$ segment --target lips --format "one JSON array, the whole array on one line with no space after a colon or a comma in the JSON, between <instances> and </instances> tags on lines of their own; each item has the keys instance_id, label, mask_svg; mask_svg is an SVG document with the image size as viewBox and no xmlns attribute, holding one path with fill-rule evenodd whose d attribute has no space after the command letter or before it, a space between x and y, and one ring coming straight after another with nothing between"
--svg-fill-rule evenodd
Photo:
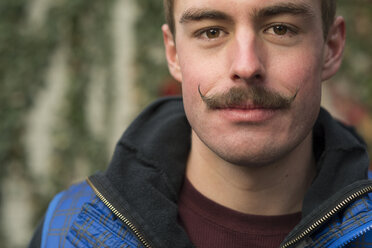
<instances>
[{"instance_id":1,"label":"lips","mask_svg":"<svg viewBox=\"0 0 372 248\"><path fill-rule=\"evenodd\" d=\"M247 110L270 110L279 109L276 107L260 105L252 103L242 103L240 104L232 104L230 105L217 108L218 109L226 109Z\"/></svg>"},{"instance_id":2,"label":"lips","mask_svg":"<svg viewBox=\"0 0 372 248\"><path fill-rule=\"evenodd\" d=\"M230 102L220 103L218 106L217 104L209 108L222 109L239 109L246 110L263 109L270 110L285 109L289 108L289 104L284 103L282 104L275 102L265 101L267 102L259 101L255 101L247 103L234 102Z\"/></svg>"},{"instance_id":3,"label":"lips","mask_svg":"<svg viewBox=\"0 0 372 248\"><path fill-rule=\"evenodd\" d=\"M238 105L225 108L216 109L216 111L222 119L226 120L233 123L238 123L257 124L265 122L273 118L276 113L277 113L278 109L265 108L260 106L254 105Z\"/></svg>"}]
</instances>

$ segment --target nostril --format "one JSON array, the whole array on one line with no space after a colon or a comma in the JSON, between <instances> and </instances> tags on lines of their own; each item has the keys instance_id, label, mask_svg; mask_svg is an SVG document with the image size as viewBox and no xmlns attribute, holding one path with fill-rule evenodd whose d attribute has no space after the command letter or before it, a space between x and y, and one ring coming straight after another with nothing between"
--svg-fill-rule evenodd
<instances>
[{"instance_id":1,"label":"nostril","mask_svg":"<svg viewBox=\"0 0 372 248\"><path fill-rule=\"evenodd\" d=\"M251 81L252 79L256 81L257 80L262 80L262 78L263 78L261 74L257 74L253 75L250 79ZM233 79L234 80L238 80L243 79L245 78L243 78L237 74L234 74ZM247 79L249 78L245 79L246 80L249 80Z\"/></svg>"},{"instance_id":2,"label":"nostril","mask_svg":"<svg viewBox=\"0 0 372 248\"><path fill-rule=\"evenodd\" d=\"M240 79L240 76L236 74L234 74L233 79L236 80Z\"/></svg>"},{"instance_id":3,"label":"nostril","mask_svg":"<svg viewBox=\"0 0 372 248\"><path fill-rule=\"evenodd\" d=\"M257 74L253 76L255 77L253 78L258 79L262 79L262 76L259 74Z\"/></svg>"}]
</instances>

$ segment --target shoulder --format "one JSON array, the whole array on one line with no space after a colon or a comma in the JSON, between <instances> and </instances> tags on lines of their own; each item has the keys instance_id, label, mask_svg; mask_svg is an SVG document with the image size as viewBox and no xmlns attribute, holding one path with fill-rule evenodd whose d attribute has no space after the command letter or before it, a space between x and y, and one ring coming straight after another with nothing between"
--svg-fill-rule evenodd
<instances>
[{"instance_id":1,"label":"shoulder","mask_svg":"<svg viewBox=\"0 0 372 248\"><path fill-rule=\"evenodd\" d=\"M56 195L50 203L44 219L41 242L42 242L41 247L52 247L47 244L60 244L65 242L64 239L73 222L76 218L85 203L90 202L94 200L95 196L94 192L86 182L81 182L81 183L73 185L66 190Z\"/></svg>"},{"instance_id":2,"label":"shoulder","mask_svg":"<svg viewBox=\"0 0 372 248\"><path fill-rule=\"evenodd\" d=\"M108 206L98 198L87 182L83 182L72 186L67 190L60 193L54 197L50 204L46 214L42 231L41 248L58 247L68 248L77 247L81 248L90 247L96 247L97 243L101 247L125 247L130 248L139 247L143 247L138 239L122 221L115 216Z\"/></svg>"},{"instance_id":3,"label":"shoulder","mask_svg":"<svg viewBox=\"0 0 372 248\"><path fill-rule=\"evenodd\" d=\"M328 223L315 233L312 235L313 243L313 247L371 247L372 237L372 194L365 194L364 196L355 201L338 214L333 217ZM367 243L371 246L366 246Z\"/></svg>"}]
</instances>

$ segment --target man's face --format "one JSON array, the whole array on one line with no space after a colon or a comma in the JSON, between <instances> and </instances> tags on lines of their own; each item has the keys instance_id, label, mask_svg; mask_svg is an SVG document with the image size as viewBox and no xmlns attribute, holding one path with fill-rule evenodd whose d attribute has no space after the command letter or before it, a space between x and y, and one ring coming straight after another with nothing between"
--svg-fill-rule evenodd
<instances>
[{"instance_id":1,"label":"man's face","mask_svg":"<svg viewBox=\"0 0 372 248\"><path fill-rule=\"evenodd\" d=\"M261 165L278 160L295 149L309 136L319 111L321 95L321 82L331 75L324 70L325 45L323 33L320 1L310 0L175 0L174 12L176 32L173 52L166 51L175 64L171 74L182 83L184 107L196 138L201 140L212 152L228 162L243 165ZM207 105L208 101L202 99L209 99L215 105ZM278 98L286 100L284 105ZM238 94L247 90L247 94Z\"/></svg>"}]
</instances>

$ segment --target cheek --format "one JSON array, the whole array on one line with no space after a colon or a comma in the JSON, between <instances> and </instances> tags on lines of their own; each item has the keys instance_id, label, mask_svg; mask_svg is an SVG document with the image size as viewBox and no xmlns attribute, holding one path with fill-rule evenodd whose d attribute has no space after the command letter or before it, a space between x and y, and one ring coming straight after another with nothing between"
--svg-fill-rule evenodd
<instances>
[{"instance_id":1,"label":"cheek","mask_svg":"<svg viewBox=\"0 0 372 248\"><path fill-rule=\"evenodd\" d=\"M197 115L198 110L199 110L202 103L201 99L198 92L198 84L202 85L204 81L206 81L208 77L201 69L204 66L199 65L197 61L192 58L188 57L180 57L180 63L182 78L182 92L185 110L188 117L190 120L190 115Z\"/></svg>"},{"instance_id":2,"label":"cheek","mask_svg":"<svg viewBox=\"0 0 372 248\"><path fill-rule=\"evenodd\" d=\"M185 105L195 102L196 94L198 91L198 86L203 79L203 73L202 75L200 71L194 71L198 68L192 68L194 67L194 63L184 64L181 63L182 84L182 88L183 98L186 103Z\"/></svg>"},{"instance_id":3,"label":"cheek","mask_svg":"<svg viewBox=\"0 0 372 248\"><path fill-rule=\"evenodd\" d=\"M184 98L201 98L198 91L198 87L200 84L201 93L205 94L211 89L215 87L221 76L217 69L217 63L211 64L209 61L197 58L193 58L192 56L188 56L183 58L180 58L180 62L182 78L182 89L184 93Z\"/></svg>"},{"instance_id":4,"label":"cheek","mask_svg":"<svg viewBox=\"0 0 372 248\"><path fill-rule=\"evenodd\" d=\"M284 93L286 92L290 95L296 92L300 93L306 92L309 94L314 91L319 91L321 84L321 56L317 52L304 49L301 50L283 54L272 59L270 65L271 70L268 70L269 76L273 81L272 83L274 88L280 87L284 87ZM278 89L279 91L283 91L283 89Z\"/></svg>"},{"instance_id":5,"label":"cheek","mask_svg":"<svg viewBox=\"0 0 372 248\"><path fill-rule=\"evenodd\" d=\"M179 56L179 59L182 77L182 91L184 106L187 118L192 126L197 129L206 125L206 121L205 114L206 108L201 98L198 89L199 84L200 88L203 95L207 94L211 89L214 89L217 83L223 74L216 71L217 64L211 64L209 60L201 58L189 52L190 53L182 53L182 56Z\"/></svg>"},{"instance_id":6,"label":"cheek","mask_svg":"<svg viewBox=\"0 0 372 248\"><path fill-rule=\"evenodd\" d=\"M273 87L285 94L294 95L297 91L297 96L290 112L288 115L283 116L284 122L278 122L277 130L282 130L283 133L301 133L312 128L313 123L317 117L320 105L321 95L321 56L316 51L308 49L304 52L298 51L279 56L274 60L272 60L271 69L269 72L270 81Z\"/></svg>"},{"instance_id":7,"label":"cheek","mask_svg":"<svg viewBox=\"0 0 372 248\"><path fill-rule=\"evenodd\" d=\"M221 82L226 82L226 78L228 74L226 62L226 55L224 49L210 51L199 48L197 46L186 44L181 44L184 46L180 46L178 50L178 57L181 70L183 89L187 91L191 90L198 93L198 85L200 85L202 90L203 94L207 93L209 90L214 89L219 86Z\"/></svg>"}]
</instances>

